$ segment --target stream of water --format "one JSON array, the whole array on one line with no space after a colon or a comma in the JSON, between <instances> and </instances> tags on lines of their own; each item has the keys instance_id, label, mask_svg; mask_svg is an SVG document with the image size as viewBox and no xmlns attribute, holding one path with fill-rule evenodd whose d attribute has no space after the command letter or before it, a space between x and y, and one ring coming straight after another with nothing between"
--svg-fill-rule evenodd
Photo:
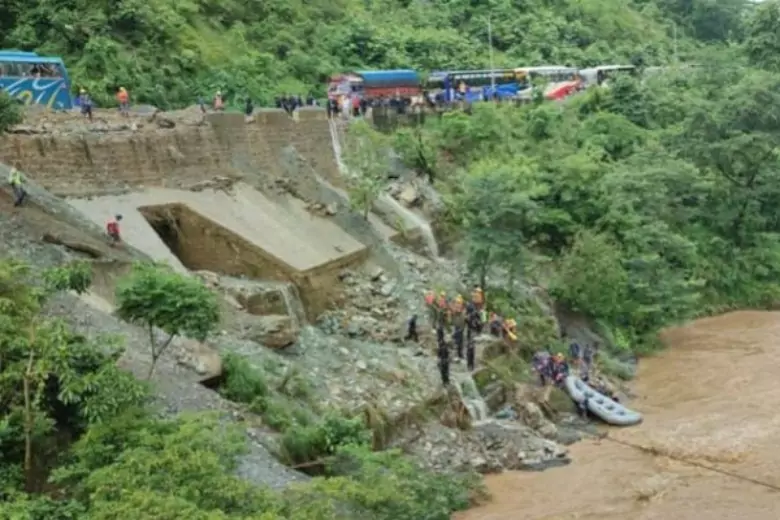
<instances>
[{"instance_id":1,"label":"stream of water","mask_svg":"<svg viewBox=\"0 0 780 520\"><path fill-rule=\"evenodd\" d=\"M629 404L646 415L641 427L608 430L610 439L580 442L571 447L573 463L565 468L552 469L540 474L510 472L486 478L494 501L454 517L460 520L551 520L555 519L644 520L773 520L780 517L780 416L777 409L780 398L777 361L780 350L780 312L744 312L699 320L683 327L666 330L662 335L669 348L662 353L641 362L637 381L633 388L638 397Z\"/></svg>"},{"instance_id":2,"label":"stream of water","mask_svg":"<svg viewBox=\"0 0 780 520\"><path fill-rule=\"evenodd\" d=\"M387 193L382 193L375 204L390 212L397 218L401 220L402 225L407 229L411 231L416 230L420 232L428 250L429 254L435 258L439 256L439 247L430 224L425 218L414 211L404 206L393 197ZM349 172L343 160L340 132L336 121L330 119L329 124L333 151L339 170L344 176L349 176Z\"/></svg>"},{"instance_id":3,"label":"stream of water","mask_svg":"<svg viewBox=\"0 0 780 520\"><path fill-rule=\"evenodd\" d=\"M489 408L481 395L471 374L458 375L455 387L458 392L463 403L468 411L469 415L473 422L478 422L483 421L489 418Z\"/></svg>"}]
</instances>

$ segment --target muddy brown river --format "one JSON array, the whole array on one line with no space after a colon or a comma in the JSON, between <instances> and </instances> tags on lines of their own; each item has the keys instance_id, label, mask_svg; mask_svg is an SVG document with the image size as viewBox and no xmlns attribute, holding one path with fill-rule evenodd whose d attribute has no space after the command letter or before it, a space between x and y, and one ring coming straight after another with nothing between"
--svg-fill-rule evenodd
<instances>
[{"instance_id":1,"label":"muddy brown river","mask_svg":"<svg viewBox=\"0 0 780 520\"><path fill-rule=\"evenodd\" d=\"M744 311L700 320L686 326L667 330L661 335L668 347L662 354L642 360L633 390L638 396L628 404L645 414L644 424L630 429L609 429L609 439L584 441L571 447L572 465L539 473L509 472L485 479L493 498L492 502L454 517L458 520L562 520L566 519L633 520L775 520L780 518L780 331L780 313ZM645 447L648 452L629 445Z\"/></svg>"}]
</instances>

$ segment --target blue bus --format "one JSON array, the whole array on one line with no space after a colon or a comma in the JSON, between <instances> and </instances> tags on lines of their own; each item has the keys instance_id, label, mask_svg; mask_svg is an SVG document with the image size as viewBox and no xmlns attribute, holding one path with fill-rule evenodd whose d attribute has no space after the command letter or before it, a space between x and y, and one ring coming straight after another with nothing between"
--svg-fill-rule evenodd
<instances>
[{"instance_id":1,"label":"blue bus","mask_svg":"<svg viewBox=\"0 0 780 520\"><path fill-rule=\"evenodd\" d=\"M511 98L530 86L524 77L518 76L514 69L498 69L494 70L444 71L433 72L428 76L427 87L434 92L442 92L447 101L452 101L456 99L460 99L471 102L495 98Z\"/></svg>"},{"instance_id":2,"label":"blue bus","mask_svg":"<svg viewBox=\"0 0 780 520\"><path fill-rule=\"evenodd\" d=\"M35 104L43 105L51 109L68 110L73 109L73 100L71 94L71 83L65 65L60 58L39 56L37 53L14 50L0 50L0 89L28 105Z\"/></svg>"}]
</instances>

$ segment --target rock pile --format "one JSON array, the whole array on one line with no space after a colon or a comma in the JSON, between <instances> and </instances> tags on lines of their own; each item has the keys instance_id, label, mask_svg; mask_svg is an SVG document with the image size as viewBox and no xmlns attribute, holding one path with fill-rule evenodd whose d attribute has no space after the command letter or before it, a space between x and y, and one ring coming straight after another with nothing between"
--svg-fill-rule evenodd
<instances>
[{"instance_id":1,"label":"rock pile","mask_svg":"<svg viewBox=\"0 0 780 520\"><path fill-rule=\"evenodd\" d=\"M414 435L399 441L407 450L416 455L430 468L440 471L464 470L469 469L485 473L498 472L504 470L541 470L551 467L568 464L567 449L556 442L542 437L534 429L515 421L490 419L478 423L470 430L464 431L448 428L439 424L430 424Z\"/></svg>"}]
</instances>

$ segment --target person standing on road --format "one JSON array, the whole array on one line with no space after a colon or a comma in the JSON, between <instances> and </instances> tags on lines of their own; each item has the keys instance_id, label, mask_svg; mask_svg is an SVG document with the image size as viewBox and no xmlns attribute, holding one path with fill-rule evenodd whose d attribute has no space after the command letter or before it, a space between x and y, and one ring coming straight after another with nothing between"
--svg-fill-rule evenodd
<instances>
[{"instance_id":1,"label":"person standing on road","mask_svg":"<svg viewBox=\"0 0 780 520\"><path fill-rule=\"evenodd\" d=\"M118 91L116 96L119 107L120 114L124 117L129 117L129 95L127 91L124 87L120 87Z\"/></svg>"}]
</instances>

